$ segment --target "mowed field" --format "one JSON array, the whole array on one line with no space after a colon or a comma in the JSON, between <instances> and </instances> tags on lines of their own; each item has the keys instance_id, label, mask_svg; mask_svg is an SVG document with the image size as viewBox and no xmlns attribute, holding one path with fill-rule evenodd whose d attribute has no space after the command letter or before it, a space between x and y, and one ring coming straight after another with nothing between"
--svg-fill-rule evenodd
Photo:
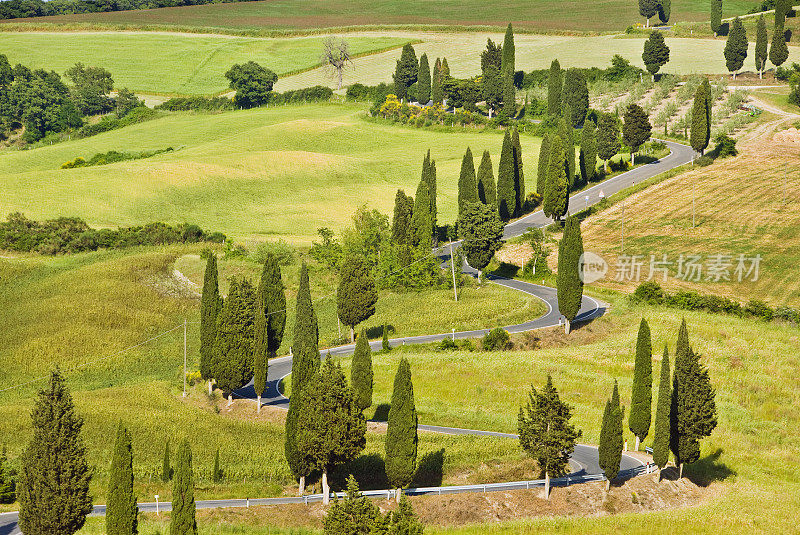
<instances>
[{"instance_id":1,"label":"mowed field","mask_svg":"<svg viewBox=\"0 0 800 535\"><path fill-rule=\"evenodd\" d=\"M364 105L319 104L306 106L272 107L218 114L177 114L78 141L69 141L28 151L9 151L0 156L0 214L22 211L32 218L79 216L96 226L114 226L160 221L196 223L238 239L280 237L295 243L310 243L321 226L338 230L349 224L355 209L365 204L390 215L398 187L413 196L420 178L422 160L428 148L437 162L439 221L443 224L455 220L460 162L469 145L478 163L483 150L491 151L496 174L503 132L457 134L372 123L363 119ZM87 157L110 150L139 151L171 147L179 150L152 158L103 166L61 170L61 164L78 156ZM530 182L534 178L540 139L522 135L523 156Z\"/></svg>"},{"instance_id":2,"label":"mowed field","mask_svg":"<svg viewBox=\"0 0 800 535\"><path fill-rule=\"evenodd\" d=\"M390 0L322 0L314 3L298 0L268 1L210 5L24 19L16 21L43 23L81 23L144 26L159 25L236 30L273 30L294 31L336 27L417 25L474 26L504 27L509 21L521 29L582 32L589 31L620 31L628 25L643 22L636 3L628 0L606 0L590 3L573 0L507 0L489 3L476 0L412 0L405 2ZM704 0L673 0L672 5L672 21L703 21L709 18L708 2ZM728 0L723 5L723 16L742 14L761 3L756 0Z\"/></svg>"},{"instance_id":3,"label":"mowed field","mask_svg":"<svg viewBox=\"0 0 800 535\"><path fill-rule=\"evenodd\" d=\"M112 74L116 88L126 87L139 93L160 94L213 94L228 90L228 81L223 74L234 64L254 61L272 70L280 76L319 65L324 37L301 37L281 39L244 38L232 36L135 32L99 32L13 33L1 32L0 37L0 52L6 55L12 64L21 63L32 68L43 68L62 73L77 62L107 68ZM354 36L348 39L352 53L356 55L403 45L409 38L371 35L363 37Z\"/></svg>"}]
</instances>

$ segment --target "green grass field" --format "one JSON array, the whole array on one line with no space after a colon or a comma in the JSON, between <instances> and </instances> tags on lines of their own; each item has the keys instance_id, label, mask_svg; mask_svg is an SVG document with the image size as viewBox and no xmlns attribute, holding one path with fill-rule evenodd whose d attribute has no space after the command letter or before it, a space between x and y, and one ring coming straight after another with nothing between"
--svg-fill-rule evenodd
<instances>
[{"instance_id":1,"label":"green grass field","mask_svg":"<svg viewBox=\"0 0 800 535\"><path fill-rule=\"evenodd\" d=\"M535 2L512 0L490 4L474 0L463 2L448 0L433 3L420 0L399 3L391 0L366 1L324 0L312 3L294 0L280 2L270 1L209 5L149 10L60 16L21 20L38 23L77 23L146 26L162 25L189 28L236 30L271 30L294 31L336 27L418 25L473 26L505 27L509 21L519 28L527 30L570 31L620 31L630 24L643 23L635 2L624 0L609 0L589 4L575 0L540 0ZM709 18L708 2L700 0L674 0L671 21L703 21ZM723 5L724 16L739 15L760 4L755 0L728 0Z\"/></svg>"},{"instance_id":2,"label":"green grass field","mask_svg":"<svg viewBox=\"0 0 800 535\"><path fill-rule=\"evenodd\" d=\"M213 94L227 90L228 82L223 75L234 64L253 60L272 70L280 76L319 65L324 37L302 37L287 39L262 39L222 36L182 34L101 32L97 33L16 33L0 32L0 49L12 64L21 63L29 67L51 69L63 74L66 70L77 62L106 68L111 72L117 88L126 87L137 92L163 94ZM372 36L368 37L353 37L348 40L353 54L362 54L402 45L409 40L402 38Z\"/></svg>"}]
</instances>

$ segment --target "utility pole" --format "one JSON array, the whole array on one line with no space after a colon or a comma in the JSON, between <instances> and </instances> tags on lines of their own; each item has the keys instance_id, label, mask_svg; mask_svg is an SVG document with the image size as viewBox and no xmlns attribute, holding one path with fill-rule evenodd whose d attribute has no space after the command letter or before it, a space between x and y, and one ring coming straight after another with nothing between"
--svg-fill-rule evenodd
<instances>
[{"instance_id":1,"label":"utility pole","mask_svg":"<svg viewBox=\"0 0 800 535\"><path fill-rule=\"evenodd\" d=\"M453 285L455 301L457 302L458 298L456 281L455 268L455 259L453 253L453 244L451 239L450 244L451 269L452 273Z\"/></svg>"},{"instance_id":2,"label":"utility pole","mask_svg":"<svg viewBox=\"0 0 800 535\"><path fill-rule=\"evenodd\" d=\"M187 364L187 320L185 317L184 324L184 362L183 385L183 396L185 399L186 395L186 386Z\"/></svg>"}]
</instances>

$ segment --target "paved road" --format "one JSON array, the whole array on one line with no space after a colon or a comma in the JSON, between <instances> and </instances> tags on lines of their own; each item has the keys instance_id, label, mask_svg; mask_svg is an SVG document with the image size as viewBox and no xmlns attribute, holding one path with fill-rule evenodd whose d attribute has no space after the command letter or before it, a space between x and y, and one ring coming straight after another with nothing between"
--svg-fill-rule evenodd
<instances>
[{"instance_id":1,"label":"paved road","mask_svg":"<svg viewBox=\"0 0 800 535\"><path fill-rule=\"evenodd\" d=\"M691 147L667 141L671 153L667 157L616 176L571 196L569 202L570 211L575 213L629 187L676 167L691 162L695 154ZM548 310L543 316L526 322L505 327L511 334L561 325L555 289L526 282L490 276L490 282L538 297L546 304ZM270 361L266 389L261 401L263 405L286 406L289 401L278 390L279 382L291 372L291 357L280 357ZM597 447L578 444L570 461L573 471L570 477L592 476L603 473L598 464ZM437 342L450 336L458 339L477 338L485 335L489 329L476 330L390 339L391 346ZM250 505L295 503L302 502L303 498L287 497L255 500L216 500L197 501L197 508L244 507ZM521 235L530 228L547 226L552 222L540 210L506 225L504 235L506 239ZM496 432L424 425L419 425L421 430L450 434L464 434L516 439L516 435ZM588 321L603 314L608 305L585 295L576 323ZM16 535L22 533L17 529L17 513L0 514L0 535ZM325 350L321 353L337 356L349 355L353 352L354 344ZM623 454L621 470L631 470L641 466L640 461ZM236 393L238 397L256 399L252 382ZM140 510L152 512L156 510L156 503L140 503ZM105 506L95 506L94 515L105 514ZM374 341L369 344L375 350L380 349L382 341ZM464 272L475 273L469 266L464 266ZM438 253L445 256L447 248L442 248ZM162 510L169 510L169 504L162 504ZM318 501L316 496L305 498L311 501Z\"/></svg>"}]
</instances>

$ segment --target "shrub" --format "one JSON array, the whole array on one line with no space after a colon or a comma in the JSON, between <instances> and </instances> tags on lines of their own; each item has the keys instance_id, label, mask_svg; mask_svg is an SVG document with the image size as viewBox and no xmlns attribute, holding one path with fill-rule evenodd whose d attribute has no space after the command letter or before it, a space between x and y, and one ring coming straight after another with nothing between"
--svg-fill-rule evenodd
<instances>
[{"instance_id":1,"label":"shrub","mask_svg":"<svg viewBox=\"0 0 800 535\"><path fill-rule=\"evenodd\" d=\"M751 300L744 309L744 313L749 316L759 318L771 322L774 317L774 310L761 300Z\"/></svg>"},{"instance_id":2,"label":"shrub","mask_svg":"<svg viewBox=\"0 0 800 535\"><path fill-rule=\"evenodd\" d=\"M724 158L730 156L735 156L739 153L736 148L736 140L731 138L724 133L720 133L715 138L715 143L716 145L714 150L716 153L717 157Z\"/></svg>"},{"instance_id":3,"label":"shrub","mask_svg":"<svg viewBox=\"0 0 800 535\"><path fill-rule=\"evenodd\" d=\"M443 338L437 346L437 349L442 351L451 350L455 350L459 348L455 341L451 338Z\"/></svg>"},{"instance_id":4,"label":"shrub","mask_svg":"<svg viewBox=\"0 0 800 535\"><path fill-rule=\"evenodd\" d=\"M488 351L499 350L504 350L510 347L510 340L509 333L500 327L496 327L483 337L482 342L483 348Z\"/></svg>"},{"instance_id":5,"label":"shrub","mask_svg":"<svg viewBox=\"0 0 800 535\"><path fill-rule=\"evenodd\" d=\"M258 245L254 252L250 254L249 258L257 263L262 264L266 261L267 254L270 253L275 257L279 265L284 266L289 265L294 261L295 253L294 249L282 239L275 242L264 242Z\"/></svg>"},{"instance_id":6,"label":"shrub","mask_svg":"<svg viewBox=\"0 0 800 535\"><path fill-rule=\"evenodd\" d=\"M701 156L695 160L695 164L699 166L704 167L712 164L714 160L710 156L706 155L702 155L704 156Z\"/></svg>"},{"instance_id":7,"label":"shrub","mask_svg":"<svg viewBox=\"0 0 800 535\"><path fill-rule=\"evenodd\" d=\"M666 298L666 294L659 284L653 281L647 281L638 286L632 295L632 299L636 302L651 304L663 304Z\"/></svg>"},{"instance_id":8,"label":"shrub","mask_svg":"<svg viewBox=\"0 0 800 535\"><path fill-rule=\"evenodd\" d=\"M224 97L214 97L192 96L190 97L174 97L161 104L157 105L154 109L159 109L167 111L212 111L233 110L233 102L230 98Z\"/></svg>"}]
</instances>

